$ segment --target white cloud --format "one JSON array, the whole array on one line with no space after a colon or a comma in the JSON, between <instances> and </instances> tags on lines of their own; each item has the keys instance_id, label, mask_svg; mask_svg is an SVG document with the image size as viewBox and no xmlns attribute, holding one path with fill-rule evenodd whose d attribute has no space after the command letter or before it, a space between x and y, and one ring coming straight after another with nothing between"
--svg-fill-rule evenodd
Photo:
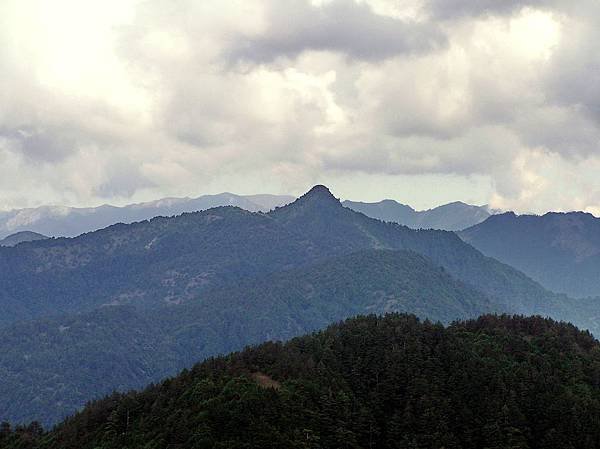
<instances>
[{"instance_id":1,"label":"white cloud","mask_svg":"<svg viewBox=\"0 0 600 449\"><path fill-rule=\"evenodd\" d=\"M332 51L344 54L351 58L374 61L405 54L417 54L430 51L445 46L445 36L434 22L421 22L408 17L402 17L379 14L368 3L343 0L334 0L316 3L303 0L289 0L285 2L271 0L265 2L266 26L258 32L237 35L228 56L235 61L271 62L281 57L292 58L305 51Z\"/></svg>"},{"instance_id":2,"label":"white cloud","mask_svg":"<svg viewBox=\"0 0 600 449\"><path fill-rule=\"evenodd\" d=\"M171 1L163 0L94 2L69 0L7 0L0 4L0 161L0 209L46 203L93 204L220 191L300 193L314 182L329 183L345 197L372 199L376 195L398 197L423 207L454 198L521 210L572 209L600 210L600 182L594 177L600 155L599 36L596 25L600 10L594 0L584 0L575 7L565 0L462 1L414 0L400 2L389 0L303 0ZM419 185L412 200L404 195L411 185ZM386 195L381 186L392 188Z\"/></svg>"}]
</instances>

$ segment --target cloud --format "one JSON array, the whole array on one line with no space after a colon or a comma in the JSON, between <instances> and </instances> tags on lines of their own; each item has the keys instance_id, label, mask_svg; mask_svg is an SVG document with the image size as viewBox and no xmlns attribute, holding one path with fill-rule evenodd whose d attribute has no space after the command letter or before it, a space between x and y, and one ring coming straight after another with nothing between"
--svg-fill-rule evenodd
<instances>
[{"instance_id":1,"label":"cloud","mask_svg":"<svg viewBox=\"0 0 600 449\"><path fill-rule=\"evenodd\" d=\"M229 59L261 63L270 62L280 57L294 58L304 51L328 51L337 52L353 59L375 61L402 55L427 53L446 46L446 36L436 24L406 20L376 14L368 4L361 4L345 0L334 0L320 5L301 0L293 0L285 2L270 0L266 9L266 26L258 32L239 35L228 53Z\"/></svg>"},{"instance_id":2,"label":"cloud","mask_svg":"<svg viewBox=\"0 0 600 449\"><path fill-rule=\"evenodd\" d=\"M0 4L0 70L4 76L0 89L0 208L29 206L41 203L91 204L136 201L171 195L191 195L219 191L300 193L314 182L329 183L345 197L359 199L384 194L381 186L399 187L385 196L399 196L412 185L413 202L423 207L454 198L525 210L581 208L600 211L600 184L595 175L600 152L599 30L600 8L595 1L569 2L562 0L497 1L427 0L322 0L140 1L107 0L96 6L75 1L8 0Z\"/></svg>"},{"instance_id":3,"label":"cloud","mask_svg":"<svg viewBox=\"0 0 600 449\"><path fill-rule=\"evenodd\" d=\"M22 154L33 162L54 162L62 159L68 155L77 144L76 142L67 130L57 130L57 132L51 132L41 129L30 129L26 127L21 127L17 129L9 129L3 132L4 137L12 143L14 150Z\"/></svg>"},{"instance_id":4,"label":"cloud","mask_svg":"<svg viewBox=\"0 0 600 449\"><path fill-rule=\"evenodd\" d=\"M567 2L559 0L453 0L426 0L424 8L429 14L435 18L448 20L481 16L504 15L511 15L526 7L537 8L554 8Z\"/></svg>"},{"instance_id":5,"label":"cloud","mask_svg":"<svg viewBox=\"0 0 600 449\"><path fill-rule=\"evenodd\" d=\"M600 15L600 6L599 2L585 0L579 4L578 15L566 17L564 27L566 31L560 43L556 48L555 53L545 79L545 88L549 102L570 109L573 115L583 114L595 123L596 127L600 122L600 31L597 26L597 20Z\"/></svg>"}]
</instances>

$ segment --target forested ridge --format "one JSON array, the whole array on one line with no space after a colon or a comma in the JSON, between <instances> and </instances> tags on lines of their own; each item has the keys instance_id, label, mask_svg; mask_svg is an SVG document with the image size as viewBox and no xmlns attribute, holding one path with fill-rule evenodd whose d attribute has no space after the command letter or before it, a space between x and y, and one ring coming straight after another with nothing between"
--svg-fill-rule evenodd
<instances>
[{"instance_id":1,"label":"forested ridge","mask_svg":"<svg viewBox=\"0 0 600 449\"><path fill-rule=\"evenodd\" d=\"M205 358L271 339L286 339L325 327L332 322L365 313L406 312L444 322L491 312L535 314L566 320L597 333L600 313L597 300L575 300L551 293L518 271L483 255L451 232L412 230L398 224L381 222L346 208L323 186L316 186L296 201L266 214L225 207L125 225L120 224L72 239L51 239L21 244L14 248L0 248L0 351L0 419L22 424L37 419L46 426L79 409L85 402L112 391L139 388Z\"/></svg>"},{"instance_id":2,"label":"forested ridge","mask_svg":"<svg viewBox=\"0 0 600 449\"><path fill-rule=\"evenodd\" d=\"M285 344L271 342L223 357L210 359L139 393L116 394L89 404L84 410L45 434L36 425L10 430L4 425L0 442L2 449L57 448L63 449L110 448L468 448L597 448L600 444L600 344L588 333L577 330L574 326L537 317L487 315L471 321L458 322L446 327L408 315L391 314L384 317L368 316L354 318L312 335L296 338Z\"/></svg>"},{"instance_id":3,"label":"forested ridge","mask_svg":"<svg viewBox=\"0 0 600 449\"><path fill-rule=\"evenodd\" d=\"M592 327L594 322L586 322L588 315L574 313L568 298L552 294L518 271L484 256L451 232L412 230L398 224L381 222L346 208L323 186L317 186L293 203L266 214L254 213L231 207L223 207L172 217L158 217L151 220L127 225L119 224L71 239L63 238L24 243L14 248L0 248L0 303L4 312L0 317L0 328L21 321L89 311L106 304L132 304L140 308L155 308L167 304L177 304L193 301L204 291L224 287L237 282L312 264L331 258L369 249L411 250L429 259L434 265L441 266L453 277L473 287L514 311L525 314L542 313Z\"/></svg>"},{"instance_id":4,"label":"forested ridge","mask_svg":"<svg viewBox=\"0 0 600 449\"><path fill-rule=\"evenodd\" d=\"M496 310L484 295L451 278L445 271L418 254L404 251L369 250L338 257L312 266L242 283L201 295L195 303L143 311L130 305L103 307L92 312L18 324L0 331L0 420L22 423L37 420L47 426L78 410L88 401L116 390L123 391L146 386L210 356L227 353L245 346L273 339L284 340L323 328L335 321L366 313L409 312L446 323L462 317L473 317Z\"/></svg>"}]
</instances>

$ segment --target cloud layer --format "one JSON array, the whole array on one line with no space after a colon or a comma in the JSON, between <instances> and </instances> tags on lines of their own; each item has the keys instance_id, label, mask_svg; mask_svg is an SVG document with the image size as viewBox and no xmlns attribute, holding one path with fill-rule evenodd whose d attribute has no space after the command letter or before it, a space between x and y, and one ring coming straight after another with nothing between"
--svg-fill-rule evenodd
<instances>
[{"instance_id":1,"label":"cloud layer","mask_svg":"<svg viewBox=\"0 0 600 449\"><path fill-rule=\"evenodd\" d=\"M218 191L300 193L314 182L329 183L339 196L369 200L387 195L422 207L453 199L491 203L496 207L528 211L585 209L600 214L600 178L594 175L600 164L600 32L596 26L600 13L597 1L536 0L484 1L448 0L244 0L195 2L190 0L106 1L99 4L68 0L8 0L0 4L0 158L0 208L31 206L42 203L91 204L140 200L169 195L192 195Z\"/></svg>"}]
</instances>

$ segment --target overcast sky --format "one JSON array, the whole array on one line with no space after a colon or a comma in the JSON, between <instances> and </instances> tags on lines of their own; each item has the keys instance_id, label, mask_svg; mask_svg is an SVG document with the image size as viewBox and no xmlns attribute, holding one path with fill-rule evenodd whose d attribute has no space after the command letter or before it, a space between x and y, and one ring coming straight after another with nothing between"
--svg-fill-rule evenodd
<instances>
[{"instance_id":1,"label":"overcast sky","mask_svg":"<svg viewBox=\"0 0 600 449\"><path fill-rule=\"evenodd\" d=\"M220 192L300 194L314 183L327 184L338 197L360 200L396 199L421 208L458 200L520 211L587 210L600 216L600 26L599 0L160 0L142 1L116 0L1 0L0 9L0 210L44 204L91 205Z\"/></svg>"}]
</instances>

